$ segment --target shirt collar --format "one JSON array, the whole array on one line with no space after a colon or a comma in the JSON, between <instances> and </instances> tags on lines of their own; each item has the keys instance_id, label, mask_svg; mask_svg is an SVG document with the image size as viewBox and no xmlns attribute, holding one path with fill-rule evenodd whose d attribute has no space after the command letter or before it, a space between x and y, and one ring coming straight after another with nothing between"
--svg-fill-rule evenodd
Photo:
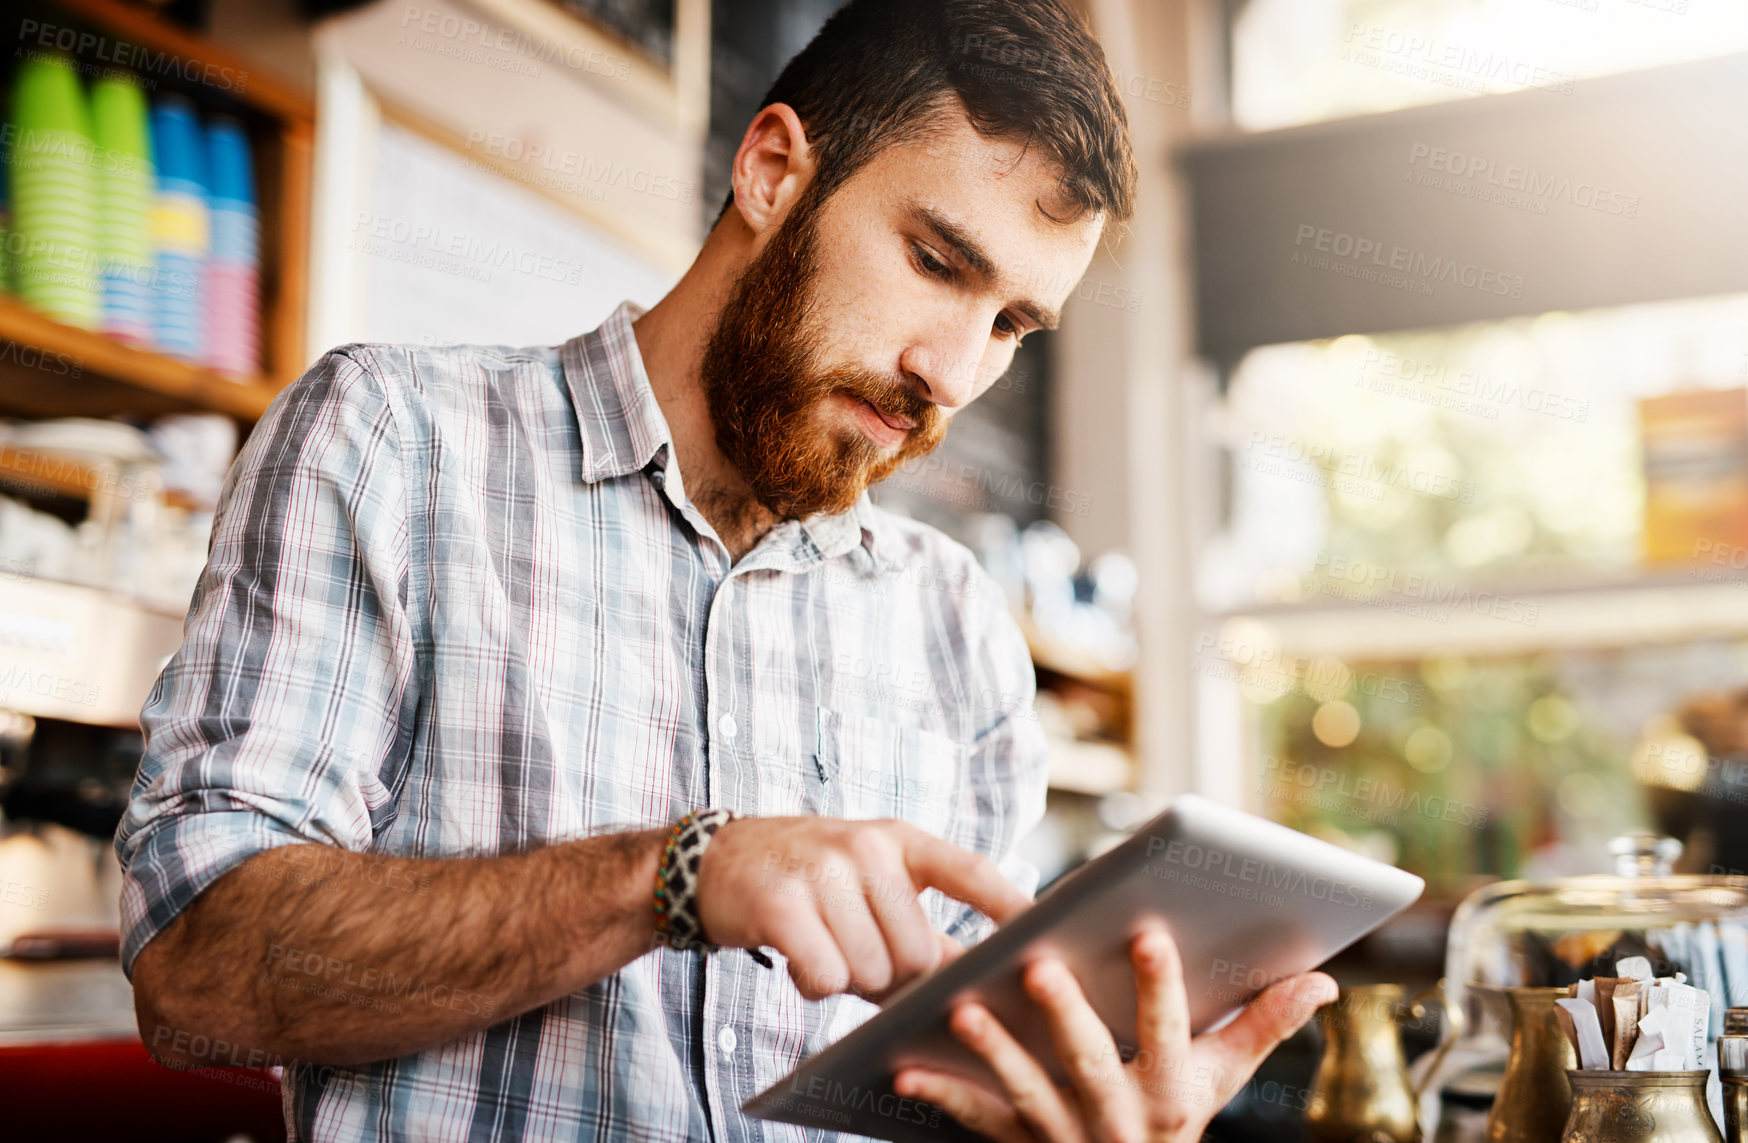
<instances>
[{"instance_id":1,"label":"shirt collar","mask_svg":"<svg viewBox=\"0 0 1748 1143\"><path fill-rule=\"evenodd\" d=\"M779 523L747 558L747 568L769 567L800 573L827 562L843 560L852 571L872 579L893 573L901 567L903 543L889 519L876 507L865 491L851 509L836 515L821 513L800 520Z\"/></svg>"},{"instance_id":2,"label":"shirt collar","mask_svg":"<svg viewBox=\"0 0 1748 1143\"><path fill-rule=\"evenodd\" d=\"M863 569L877 575L891 575L902 569L911 549L890 515L874 505L868 494L864 492L852 512L835 519L844 520L854 519L850 546L860 545L869 557L868 566Z\"/></svg>"},{"instance_id":3,"label":"shirt collar","mask_svg":"<svg viewBox=\"0 0 1748 1143\"><path fill-rule=\"evenodd\" d=\"M581 445L579 482L590 483L628 475L646 468L660 451L664 464L673 456L670 430L649 381L631 325L645 310L626 300L598 328L562 344L559 356L578 422ZM816 514L800 522L799 531L823 561L835 559L862 548L869 559L851 561L870 574L891 573L903 565L903 546L892 525L864 492L850 510L836 515Z\"/></svg>"},{"instance_id":4,"label":"shirt collar","mask_svg":"<svg viewBox=\"0 0 1748 1143\"><path fill-rule=\"evenodd\" d=\"M628 475L644 468L664 445L671 457L672 449L668 425L652 390L635 339L632 322L645 311L630 301L621 304L600 327L566 342L560 349L560 359L577 418L581 443L579 481L587 483Z\"/></svg>"},{"instance_id":5,"label":"shirt collar","mask_svg":"<svg viewBox=\"0 0 1748 1143\"><path fill-rule=\"evenodd\" d=\"M851 552L859 545L865 545L863 514L865 508L872 508L865 493L849 511L835 515L821 513L808 517L801 522L801 530L823 559L832 560Z\"/></svg>"}]
</instances>

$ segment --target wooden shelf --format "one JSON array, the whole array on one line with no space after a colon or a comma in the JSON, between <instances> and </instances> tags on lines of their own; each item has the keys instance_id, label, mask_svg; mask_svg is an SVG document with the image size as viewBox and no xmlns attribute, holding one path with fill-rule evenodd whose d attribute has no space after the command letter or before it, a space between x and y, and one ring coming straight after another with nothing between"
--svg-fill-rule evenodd
<instances>
[{"instance_id":1,"label":"wooden shelf","mask_svg":"<svg viewBox=\"0 0 1748 1143\"><path fill-rule=\"evenodd\" d=\"M102 472L73 457L46 450L0 444L0 495L28 498L49 496L89 502L96 491L104 486L106 478ZM166 490L160 497L165 505L193 510L211 506L198 503L181 492Z\"/></svg>"},{"instance_id":2,"label":"wooden shelf","mask_svg":"<svg viewBox=\"0 0 1748 1143\"><path fill-rule=\"evenodd\" d=\"M1089 655L1053 642L1037 628L1026 614L1016 613L1015 618L1025 637L1035 668L1100 689L1125 694L1132 688L1132 673L1127 670L1114 669L1097 662Z\"/></svg>"},{"instance_id":3,"label":"wooden shelf","mask_svg":"<svg viewBox=\"0 0 1748 1143\"><path fill-rule=\"evenodd\" d=\"M53 0L54 5L74 14L91 25L151 51L210 66L218 76L240 76L242 81L222 88L223 94L268 116L284 120L314 121L314 99L296 88L260 70L255 64L197 35L161 20L148 12L110 0Z\"/></svg>"},{"instance_id":4,"label":"wooden shelf","mask_svg":"<svg viewBox=\"0 0 1748 1143\"><path fill-rule=\"evenodd\" d=\"M241 383L201 367L119 342L99 333L65 325L9 297L0 296L0 385L0 405L31 416L101 416L196 411L221 412L249 422L257 421L279 389L265 378ZM26 346L38 352L21 352Z\"/></svg>"},{"instance_id":5,"label":"wooden shelf","mask_svg":"<svg viewBox=\"0 0 1748 1143\"><path fill-rule=\"evenodd\" d=\"M31 449L0 444L0 494L19 495L49 495L87 501L95 485L92 470L83 465Z\"/></svg>"}]
</instances>

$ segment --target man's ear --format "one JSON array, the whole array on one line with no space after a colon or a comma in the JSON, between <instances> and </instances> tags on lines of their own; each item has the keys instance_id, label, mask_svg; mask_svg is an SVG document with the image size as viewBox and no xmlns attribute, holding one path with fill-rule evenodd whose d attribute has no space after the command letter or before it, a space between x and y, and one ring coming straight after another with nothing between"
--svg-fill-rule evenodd
<instances>
[{"instance_id":1,"label":"man's ear","mask_svg":"<svg viewBox=\"0 0 1748 1143\"><path fill-rule=\"evenodd\" d=\"M756 236L778 225L813 177L814 165L806 134L797 115L787 104L776 103L763 108L750 123L738 149L732 166L733 206Z\"/></svg>"}]
</instances>

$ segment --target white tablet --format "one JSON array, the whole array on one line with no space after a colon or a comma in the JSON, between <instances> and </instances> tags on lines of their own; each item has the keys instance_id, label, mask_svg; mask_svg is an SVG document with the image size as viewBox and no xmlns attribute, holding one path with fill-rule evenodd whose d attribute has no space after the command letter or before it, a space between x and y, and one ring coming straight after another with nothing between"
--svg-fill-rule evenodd
<instances>
[{"instance_id":1,"label":"white tablet","mask_svg":"<svg viewBox=\"0 0 1748 1143\"><path fill-rule=\"evenodd\" d=\"M975 1138L938 1110L893 1094L891 1080L905 1066L920 1065L977 1080L999 1091L994 1076L951 1033L947 1020L955 1004L973 998L987 1007L1059 1080L1063 1078L1045 1024L1020 984L1023 967L1042 954L1056 955L1069 967L1128 1059L1134 1050L1136 993L1128 946L1145 921L1163 920L1181 949L1192 1028L1198 1034L1220 1025L1272 981L1314 968L1417 899L1425 886L1421 878L1271 822L1194 796L1183 796L1117 847L1075 871L957 960L908 986L857 1030L807 1060L788 1076L745 1103L742 1110L755 1117L900 1141Z\"/></svg>"}]
</instances>

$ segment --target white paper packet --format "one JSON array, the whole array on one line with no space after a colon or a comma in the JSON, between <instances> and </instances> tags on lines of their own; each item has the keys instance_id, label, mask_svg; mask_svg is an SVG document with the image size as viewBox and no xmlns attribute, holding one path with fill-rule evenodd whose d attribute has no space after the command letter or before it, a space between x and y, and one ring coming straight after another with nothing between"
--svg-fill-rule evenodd
<instances>
[{"instance_id":1,"label":"white paper packet","mask_svg":"<svg viewBox=\"0 0 1748 1143\"><path fill-rule=\"evenodd\" d=\"M1593 1003L1586 999L1572 998L1557 998L1556 1003L1571 1014L1578 1034L1578 1053L1581 1068L1587 1070L1606 1070L1609 1066L1609 1050L1603 1039L1599 1016Z\"/></svg>"},{"instance_id":2,"label":"white paper packet","mask_svg":"<svg viewBox=\"0 0 1748 1143\"><path fill-rule=\"evenodd\" d=\"M1663 1011L1663 1036L1665 1048L1678 1051L1683 1059L1679 1069L1690 1070L1699 1068L1705 1055L1710 1013L1710 998L1704 990L1691 985L1659 981L1652 991L1650 1001L1651 1011Z\"/></svg>"},{"instance_id":3,"label":"white paper packet","mask_svg":"<svg viewBox=\"0 0 1748 1143\"><path fill-rule=\"evenodd\" d=\"M1638 1022L1639 1037L1626 1063L1626 1071L1653 1071L1655 1059L1659 1051L1664 1050L1663 1030L1664 1026L1664 1009L1658 1007L1650 1012Z\"/></svg>"},{"instance_id":4,"label":"white paper packet","mask_svg":"<svg viewBox=\"0 0 1748 1143\"><path fill-rule=\"evenodd\" d=\"M1616 965L1616 975L1623 978L1637 980L1649 980L1652 976L1652 970L1648 958L1640 956L1622 958Z\"/></svg>"}]
</instances>

